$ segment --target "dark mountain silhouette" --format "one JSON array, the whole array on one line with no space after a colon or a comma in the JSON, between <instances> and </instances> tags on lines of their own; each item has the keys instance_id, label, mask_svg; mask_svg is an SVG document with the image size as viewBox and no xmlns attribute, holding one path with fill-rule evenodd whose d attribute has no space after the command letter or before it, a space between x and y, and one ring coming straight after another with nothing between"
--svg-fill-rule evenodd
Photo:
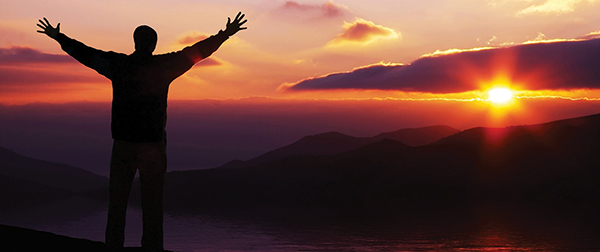
<instances>
[{"instance_id":1,"label":"dark mountain silhouette","mask_svg":"<svg viewBox=\"0 0 600 252\"><path fill-rule=\"evenodd\" d=\"M67 198L73 196L73 192L58 188L44 185L17 178L1 175L0 176L0 211L18 208L33 206L53 201Z\"/></svg>"},{"instance_id":2,"label":"dark mountain silhouette","mask_svg":"<svg viewBox=\"0 0 600 252\"><path fill-rule=\"evenodd\" d=\"M88 192L97 190L98 192L90 193L96 197L105 197L108 178L103 177L81 169L61 164L43 161L22 156L12 151L0 147L0 210L5 210L38 205L78 195L91 194Z\"/></svg>"},{"instance_id":3,"label":"dark mountain silhouette","mask_svg":"<svg viewBox=\"0 0 600 252\"><path fill-rule=\"evenodd\" d=\"M374 153L393 150L396 151L403 151L410 148L411 147L407 145L402 142L393 140L391 139L385 138L381 140L372 144L369 144L361 147L357 149L357 152L364 153Z\"/></svg>"},{"instance_id":4,"label":"dark mountain silhouette","mask_svg":"<svg viewBox=\"0 0 600 252\"><path fill-rule=\"evenodd\" d=\"M72 238L53 234L48 232L37 231L29 229L0 225L0 233L3 242L0 247L4 251L24 252L35 251L69 251L78 252L82 251L99 252L103 252L108 251L104 243L81 239Z\"/></svg>"},{"instance_id":5,"label":"dark mountain silhouette","mask_svg":"<svg viewBox=\"0 0 600 252\"><path fill-rule=\"evenodd\" d=\"M525 188L531 191L544 192L544 197L591 198L598 199L600 195L600 187L597 182L600 181L600 170L598 164L600 157L600 115L588 116L529 126L516 126L504 128L474 128L440 140L431 145L444 146L457 146L461 148L476 151L477 164L475 172L477 178L476 182L487 187Z\"/></svg>"},{"instance_id":6,"label":"dark mountain silhouette","mask_svg":"<svg viewBox=\"0 0 600 252\"><path fill-rule=\"evenodd\" d=\"M432 126L417 128L410 128L398 130L398 131L383 133L371 138L373 142L377 142L387 138L388 139L395 140L403 143L410 146L419 146L426 145L445 137L450 136L459 132L460 131L451 127L443 125L436 125Z\"/></svg>"},{"instance_id":7,"label":"dark mountain silhouette","mask_svg":"<svg viewBox=\"0 0 600 252\"><path fill-rule=\"evenodd\" d=\"M88 240L69 237L41 231L3 225L0 225L0 237L2 237L2 243L0 246L1 251L20 252L45 251L76 252L110 252L106 245L102 242ZM146 251L139 247L127 247L122 250L125 252L141 252ZM165 250L165 252L169 252L169 250Z\"/></svg>"},{"instance_id":8,"label":"dark mountain silhouette","mask_svg":"<svg viewBox=\"0 0 600 252\"><path fill-rule=\"evenodd\" d=\"M336 155L307 155L293 156L241 169L215 169L168 173L165 188L166 208L179 209L235 208L254 206L335 206L344 209L371 207L379 209L434 204L492 200L570 204L600 204L600 170L598 165L600 158L600 115L596 115L527 126L516 126L504 128L475 128L463 131L425 146L409 147L399 142L388 139ZM338 135L338 139L349 139Z\"/></svg>"},{"instance_id":9,"label":"dark mountain silhouette","mask_svg":"<svg viewBox=\"0 0 600 252\"><path fill-rule=\"evenodd\" d=\"M387 139L395 140L406 144L410 146L416 146L429 144L442 138L459 132L459 130L446 126L439 125L426 127L402 129L394 132L383 133L373 137L355 137L336 132L331 132L303 137L303 138L291 144L266 153L255 158L245 161L235 160L217 168L226 169L237 169L256 165L266 163L287 157L305 155L333 155L356 149L360 147Z\"/></svg>"},{"instance_id":10,"label":"dark mountain silhouette","mask_svg":"<svg viewBox=\"0 0 600 252\"><path fill-rule=\"evenodd\" d=\"M108 185L108 178L92 173L82 169L73 167L66 165L25 157L7 149L0 147L0 175L27 180L39 184L62 189L75 192L82 192L103 187Z\"/></svg>"},{"instance_id":11,"label":"dark mountain silhouette","mask_svg":"<svg viewBox=\"0 0 600 252\"><path fill-rule=\"evenodd\" d=\"M250 166L244 169L217 169L168 172L165 183L165 207L170 210L229 209L243 209L250 206L335 206L347 208L366 207L404 207L435 202L462 202L494 199L511 201L556 202L572 204L600 204L600 170L598 165L600 158L600 114L534 125L514 126L503 128L473 128L443 138L431 144L411 147L401 142L387 139L357 147L343 153L330 155L295 155ZM328 133L323 139L335 139L340 143L354 144L353 138L336 133ZM3 182L16 184L35 183L31 180L0 174ZM2 148L2 160L10 160L6 156L19 160L24 158ZM36 186L50 186L35 182ZM53 190L39 189L48 193ZM3 162L2 171L6 170Z\"/></svg>"}]
</instances>

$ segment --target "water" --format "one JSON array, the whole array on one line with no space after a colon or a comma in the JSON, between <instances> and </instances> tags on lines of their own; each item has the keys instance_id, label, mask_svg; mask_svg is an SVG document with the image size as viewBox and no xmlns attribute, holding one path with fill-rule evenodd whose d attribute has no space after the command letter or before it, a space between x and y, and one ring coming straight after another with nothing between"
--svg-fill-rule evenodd
<instances>
[{"instance_id":1,"label":"water","mask_svg":"<svg viewBox=\"0 0 600 252\"><path fill-rule=\"evenodd\" d=\"M474 207L450 209L429 214L411 214L401 213L376 217L367 217L359 213L336 215L307 214L303 216L279 214L277 218L254 218L241 216L184 214L166 213L165 218L165 249L184 252L205 251L374 251L600 251L600 238L594 211L572 210L546 211L530 211L491 204ZM103 241L106 216L106 207L102 203L84 199L72 199L36 208L0 214L0 223L56 233L62 235L99 241ZM141 238L141 211L133 206L129 209L126 233L126 246L138 246Z\"/></svg>"}]
</instances>

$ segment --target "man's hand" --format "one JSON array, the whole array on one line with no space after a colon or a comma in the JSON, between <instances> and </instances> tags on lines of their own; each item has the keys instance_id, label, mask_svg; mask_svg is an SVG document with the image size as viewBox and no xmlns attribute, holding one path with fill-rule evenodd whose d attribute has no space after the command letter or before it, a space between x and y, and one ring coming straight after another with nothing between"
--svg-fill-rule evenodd
<instances>
[{"instance_id":1,"label":"man's hand","mask_svg":"<svg viewBox=\"0 0 600 252\"><path fill-rule=\"evenodd\" d=\"M37 31L39 33L43 33L47 35L52 38L55 38L60 32L60 23L57 24L56 28L52 27L48 20L44 17L43 20L45 21L39 20L40 23L36 25L42 29Z\"/></svg>"},{"instance_id":2,"label":"man's hand","mask_svg":"<svg viewBox=\"0 0 600 252\"><path fill-rule=\"evenodd\" d=\"M241 20L246 16L240 12L239 12L233 22L231 22L231 20L228 16L228 22L226 26L226 30L224 32L229 36L231 36L238 32L238 31L247 29L247 27L240 27L243 25L248 21L246 20Z\"/></svg>"}]
</instances>

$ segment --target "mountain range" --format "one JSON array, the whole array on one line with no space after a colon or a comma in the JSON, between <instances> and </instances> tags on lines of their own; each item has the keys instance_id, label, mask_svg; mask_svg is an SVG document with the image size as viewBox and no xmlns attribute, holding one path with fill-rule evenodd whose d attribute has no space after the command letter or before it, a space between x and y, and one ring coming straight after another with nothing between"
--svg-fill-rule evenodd
<instances>
[{"instance_id":1,"label":"mountain range","mask_svg":"<svg viewBox=\"0 0 600 252\"><path fill-rule=\"evenodd\" d=\"M313 154L286 156L236 169L216 169L167 173L165 189L165 205L174 209L237 208L255 206L330 206L346 208L369 207L404 207L421 204L466 202L490 200L576 204L600 204L600 170L598 165L600 158L600 114L534 125L514 126L503 128L473 128L453 134L426 145L410 146L398 141L385 138L377 142L358 147L348 144L350 150L337 154ZM337 139L337 143L353 139L336 133L308 137L278 150L292 149L292 146L310 146L314 139Z\"/></svg>"},{"instance_id":2,"label":"mountain range","mask_svg":"<svg viewBox=\"0 0 600 252\"><path fill-rule=\"evenodd\" d=\"M330 132L314 135L304 137L297 141L291 144L266 153L252 159L246 161L234 160L218 168L225 169L235 169L248 167L273 161L292 156L311 155L333 155L356 149L362 146L375 143L385 139L389 139L401 142L410 146L415 146L426 145L442 138L459 132L460 131L449 126L439 125L426 127L401 129L393 132L382 133L372 137L355 137L336 132Z\"/></svg>"},{"instance_id":3,"label":"mountain range","mask_svg":"<svg viewBox=\"0 0 600 252\"><path fill-rule=\"evenodd\" d=\"M282 206L286 207L321 206L345 209L378 208L402 208L423 205L492 200L516 202L534 202L569 204L590 204L596 206L600 203L600 172L597 165L600 161L600 114L533 125L513 126L502 128L475 128L459 131L446 126L436 126L385 133L373 137L359 138L333 132L304 137L296 142L246 161L235 161L214 169L170 172L166 174L164 191L165 209L170 210L200 211L208 209L245 209L251 207ZM27 199L35 202L95 191L105 191L109 179L73 167L27 158L0 147L0 185L2 192L3 206L12 202ZM135 185L132 190L133 202L139 197L139 186Z\"/></svg>"},{"instance_id":4,"label":"mountain range","mask_svg":"<svg viewBox=\"0 0 600 252\"><path fill-rule=\"evenodd\" d=\"M0 147L0 210L12 209L16 207L33 206L78 195L106 199L107 193L108 179L76 167L26 157L4 148ZM385 133L369 138L360 138L349 136L334 132L305 137L295 143L267 153L249 161L238 161L245 164L236 168L246 167L256 164L265 163L286 157L310 154L334 154L357 148L363 145L375 142L386 137L403 140L414 145L426 144L459 131L446 126L433 126L415 129L404 129L393 132ZM133 203L139 194L139 183L133 187ZM226 165L222 168L232 168Z\"/></svg>"}]
</instances>

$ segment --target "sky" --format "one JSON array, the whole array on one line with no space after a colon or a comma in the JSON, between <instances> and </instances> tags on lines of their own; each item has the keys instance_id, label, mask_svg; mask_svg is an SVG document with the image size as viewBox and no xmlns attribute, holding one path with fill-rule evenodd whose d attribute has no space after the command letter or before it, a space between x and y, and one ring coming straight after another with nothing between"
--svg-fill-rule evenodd
<instances>
[{"instance_id":1,"label":"sky","mask_svg":"<svg viewBox=\"0 0 600 252\"><path fill-rule=\"evenodd\" d=\"M512 75L545 75L533 72L542 68L549 68L567 58L566 65L596 55L577 49L579 45L571 46L580 55L552 55L556 48L523 50L502 66L499 61L506 61L514 47L524 44L600 37L600 0L505 0L361 1L357 0L315 1L194 1L188 0L168 1L59 1L49 5L43 1L9 1L3 1L0 22L0 72L4 77L0 83L2 102L9 104L22 104L34 102L107 101L111 99L110 83L103 77L69 59L56 42L35 31L38 18L47 17L52 24L61 23L61 32L98 49L128 53L133 51L132 32L139 24L147 24L155 28L160 35L156 54L176 51L224 28L227 17L233 17L239 11L243 11L249 21L246 29L230 39L211 58L199 64L172 84L169 95L170 99L236 99L248 97L301 98L421 98L433 93L435 97L472 91L481 91L487 83L498 77L529 83L517 83L520 90L548 90L595 89L598 83L580 83L573 85L564 80L546 86L544 78L521 80ZM324 76L366 68L373 69L382 66L394 66L389 69L410 68L395 76L383 77L396 85L389 86L377 79L386 73L378 73L361 83L349 84L343 81L333 84L315 83L311 86L308 79L320 79ZM537 59L525 69L516 69L520 62ZM477 60L464 60L469 51ZM544 65L545 57L553 57L551 63ZM501 73L501 66L515 72ZM433 61L430 65L418 67L426 61ZM450 75L461 80L448 81ZM507 52L489 52L500 48ZM426 77L425 84L419 81Z\"/></svg>"},{"instance_id":2,"label":"sky","mask_svg":"<svg viewBox=\"0 0 600 252\"><path fill-rule=\"evenodd\" d=\"M61 32L100 50L133 53L132 31L140 24L150 25L160 34L156 54L177 51L225 28L227 17L233 18L239 10L246 14L248 29L241 31L223 44L219 50L172 83L169 92L169 102L198 101L236 106L247 114L273 119L272 124L289 126L285 116L294 115L303 118L304 128L285 141L304 134L328 130L364 136L398 128L446 124L461 130L478 126L504 126L536 123L600 112L600 0L432 0L428 1L356 0L294 0L258 0L90 1L70 0L56 1L4 0L0 12L0 105L5 117L32 106L65 109L64 105L85 114L85 108L107 103L112 99L110 81L75 61L63 52L55 41L35 31L38 20L45 16L53 25L61 22ZM512 95L501 103L490 99L488 90L503 87ZM341 121L324 127L319 112L328 113ZM223 116L218 122L240 123L231 115ZM289 111L268 114L269 108L289 108ZM264 104L256 108L254 99L263 99ZM176 113L177 106L169 106L169 114ZM179 127L172 119L167 127ZM104 114L108 107L94 111ZM366 126L371 119L377 126ZM200 107L195 116L204 115ZM13 147L32 151L31 147ZM29 116L40 116L41 110ZM255 108L252 112L241 107ZM8 140L0 144L12 145ZM377 111L364 111L366 107Z\"/></svg>"}]
</instances>

